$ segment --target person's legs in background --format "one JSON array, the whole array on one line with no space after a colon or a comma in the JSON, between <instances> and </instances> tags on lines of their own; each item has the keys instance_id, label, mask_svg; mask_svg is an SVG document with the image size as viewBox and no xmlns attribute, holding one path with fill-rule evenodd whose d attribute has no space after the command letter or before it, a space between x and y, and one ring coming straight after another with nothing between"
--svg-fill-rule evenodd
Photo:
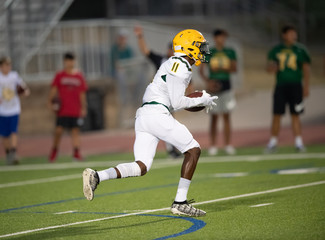
<instances>
[{"instance_id":1,"label":"person's legs in background","mask_svg":"<svg viewBox=\"0 0 325 240\"><path fill-rule=\"evenodd\" d=\"M223 114L224 130L224 136L225 148L225 152L230 155L234 155L236 152L235 148L232 146L231 141L231 120L230 113L225 113Z\"/></svg>"},{"instance_id":2,"label":"person's legs in background","mask_svg":"<svg viewBox=\"0 0 325 240\"><path fill-rule=\"evenodd\" d=\"M11 157L11 152L10 137L3 137L2 142L3 140L3 144L6 154L6 161L8 165L11 165L13 161Z\"/></svg>"},{"instance_id":3,"label":"person's legs in background","mask_svg":"<svg viewBox=\"0 0 325 240\"><path fill-rule=\"evenodd\" d=\"M17 133L18 129L19 115L16 115L12 116L4 116L0 117L0 135L3 136L3 144L6 154L6 160L8 165L17 164L19 164L19 160L16 154L16 152L18 141Z\"/></svg>"},{"instance_id":4,"label":"person's legs in background","mask_svg":"<svg viewBox=\"0 0 325 240\"><path fill-rule=\"evenodd\" d=\"M80 153L80 129L79 127L75 127L71 129L71 136L73 151L73 158L78 161L82 161L83 159Z\"/></svg>"},{"instance_id":5,"label":"person's legs in background","mask_svg":"<svg viewBox=\"0 0 325 240\"><path fill-rule=\"evenodd\" d=\"M63 127L58 125L58 126L55 127L53 142L53 146L49 157L49 162L54 162L56 160L59 147L61 139L64 129Z\"/></svg>"},{"instance_id":6,"label":"person's legs in background","mask_svg":"<svg viewBox=\"0 0 325 240\"><path fill-rule=\"evenodd\" d=\"M276 150L277 145L278 141L278 136L280 131L281 119L282 116L279 114L274 114L273 116L271 128L271 137L267 146L266 152L275 152Z\"/></svg>"},{"instance_id":7,"label":"person's legs in background","mask_svg":"<svg viewBox=\"0 0 325 240\"><path fill-rule=\"evenodd\" d=\"M17 155L17 149L18 141L18 137L16 132L15 132L10 135L10 152L13 163L14 164L19 164L19 159Z\"/></svg>"},{"instance_id":8,"label":"person's legs in background","mask_svg":"<svg viewBox=\"0 0 325 240\"><path fill-rule=\"evenodd\" d=\"M289 104L291 116L292 128L293 134L295 138L295 148L297 152L305 152L306 150L302 138L302 128L300 120L300 113L301 115L304 111L303 94L303 89L301 84L295 84L290 87L289 97Z\"/></svg>"},{"instance_id":9,"label":"person's legs in background","mask_svg":"<svg viewBox=\"0 0 325 240\"><path fill-rule=\"evenodd\" d=\"M281 122L281 118L284 113L285 115L285 109L287 102L287 98L286 94L287 92L285 87L281 86L276 86L273 96L273 117L271 127L271 136L269 141L265 150L265 153L272 153L276 152L277 148L278 141L278 137L280 130Z\"/></svg>"},{"instance_id":10,"label":"person's legs in background","mask_svg":"<svg viewBox=\"0 0 325 240\"><path fill-rule=\"evenodd\" d=\"M293 134L295 138L295 147L298 152L305 152L306 150L303 143L302 136L301 125L300 118L298 114L292 114L291 117L292 122L292 126Z\"/></svg>"},{"instance_id":11,"label":"person's legs in background","mask_svg":"<svg viewBox=\"0 0 325 240\"><path fill-rule=\"evenodd\" d=\"M210 139L210 147L208 151L209 155L216 155L218 153L218 149L216 145L217 140L218 124L218 115L216 114L211 114L210 119L209 135Z\"/></svg>"}]
</instances>

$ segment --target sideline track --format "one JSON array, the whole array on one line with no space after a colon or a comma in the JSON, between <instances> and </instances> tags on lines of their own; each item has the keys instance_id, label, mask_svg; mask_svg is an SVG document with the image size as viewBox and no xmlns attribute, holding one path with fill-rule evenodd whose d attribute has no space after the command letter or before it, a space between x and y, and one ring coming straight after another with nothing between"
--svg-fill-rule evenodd
<instances>
[{"instance_id":1,"label":"sideline track","mask_svg":"<svg viewBox=\"0 0 325 240\"><path fill-rule=\"evenodd\" d=\"M2 235L0 235L0 238L2 238L20 235L25 234L42 231L53 229L55 229L72 226L77 225L90 223L102 221L111 219L115 219L130 216L145 214L156 212L170 210L169 206L164 208L148 210L145 210L141 212L132 213L121 215L114 216L95 219L88 220L65 224L59 225L50 226L41 228L34 229L18 232ZM216 199L200 202L192 204L195 205L199 205L213 203L223 201L231 200L235 199L248 197L272 193L283 191L295 189L308 187L320 185L325 184L325 179L324 181L320 181L303 184L284 187L278 188L262 191L244 194L233 196Z\"/></svg>"}]
</instances>

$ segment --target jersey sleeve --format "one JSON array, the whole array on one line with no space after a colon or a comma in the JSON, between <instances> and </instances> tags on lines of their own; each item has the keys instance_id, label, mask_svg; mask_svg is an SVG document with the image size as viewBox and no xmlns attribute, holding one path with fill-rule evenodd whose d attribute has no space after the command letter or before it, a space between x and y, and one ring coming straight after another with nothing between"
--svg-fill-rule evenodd
<instances>
[{"instance_id":1,"label":"jersey sleeve","mask_svg":"<svg viewBox=\"0 0 325 240\"><path fill-rule=\"evenodd\" d=\"M16 83L16 84L21 86L25 86L26 85L22 78L20 76L17 72L13 73L16 75L14 75Z\"/></svg>"},{"instance_id":2,"label":"jersey sleeve","mask_svg":"<svg viewBox=\"0 0 325 240\"><path fill-rule=\"evenodd\" d=\"M150 52L148 56L147 56L150 61L155 65L156 69L160 69L159 68L162 62L163 56L157 54L151 51Z\"/></svg>"},{"instance_id":3,"label":"jersey sleeve","mask_svg":"<svg viewBox=\"0 0 325 240\"><path fill-rule=\"evenodd\" d=\"M167 87L170 101L172 108L176 111L182 109L194 107L203 104L202 98L198 97L199 98L190 98L185 96L186 87L187 85L185 81L187 80L180 78L174 75L168 75L166 79Z\"/></svg>"},{"instance_id":4,"label":"jersey sleeve","mask_svg":"<svg viewBox=\"0 0 325 240\"><path fill-rule=\"evenodd\" d=\"M237 60L237 56L235 51L232 49L230 49L229 54L229 58L234 61L236 61Z\"/></svg>"},{"instance_id":5,"label":"jersey sleeve","mask_svg":"<svg viewBox=\"0 0 325 240\"><path fill-rule=\"evenodd\" d=\"M309 63L310 65L311 61L311 58L309 53L306 48L303 48L302 51L303 55L302 53L303 57L303 61L301 62L305 63Z\"/></svg>"},{"instance_id":6,"label":"jersey sleeve","mask_svg":"<svg viewBox=\"0 0 325 240\"><path fill-rule=\"evenodd\" d=\"M188 86L188 82L192 72L189 63L185 60L176 57L171 60L173 61L168 61L166 82L170 101L172 108L176 111L181 109L194 107L202 104L202 98L190 98L185 96L186 87Z\"/></svg>"},{"instance_id":7,"label":"jersey sleeve","mask_svg":"<svg viewBox=\"0 0 325 240\"><path fill-rule=\"evenodd\" d=\"M192 70L188 62L184 59L177 57L173 57L171 62L170 60L169 63L167 67L167 71L169 75L175 76L182 79L185 79L191 76L192 72Z\"/></svg>"},{"instance_id":8,"label":"jersey sleeve","mask_svg":"<svg viewBox=\"0 0 325 240\"><path fill-rule=\"evenodd\" d=\"M84 92L88 90L88 86L84 77L82 73L80 73L81 87L81 91Z\"/></svg>"},{"instance_id":9,"label":"jersey sleeve","mask_svg":"<svg viewBox=\"0 0 325 240\"><path fill-rule=\"evenodd\" d=\"M51 84L51 87L58 87L59 85L60 76L59 73L57 73L54 78Z\"/></svg>"}]
</instances>

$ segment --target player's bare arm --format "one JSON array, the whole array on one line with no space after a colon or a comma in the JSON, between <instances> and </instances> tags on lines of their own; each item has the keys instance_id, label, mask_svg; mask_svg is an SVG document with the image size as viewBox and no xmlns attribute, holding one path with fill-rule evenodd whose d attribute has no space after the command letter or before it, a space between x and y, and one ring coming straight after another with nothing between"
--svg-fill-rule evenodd
<instances>
[{"instance_id":1,"label":"player's bare arm","mask_svg":"<svg viewBox=\"0 0 325 240\"><path fill-rule=\"evenodd\" d=\"M134 27L134 32L136 36L138 41L138 45L140 50L143 55L147 56L151 53L150 52L149 48L148 48L144 38L143 31L142 27L139 25L138 25Z\"/></svg>"},{"instance_id":2,"label":"player's bare arm","mask_svg":"<svg viewBox=\"0 0 325 240\"><path fill-rule=\"evenodd\" d=\"M278 66L276 62L274 61L268 61L267 66L266 68L267 72L272 73L272 74L277 72L278 70Z\"/></svg>"},{"instance_id":3,"label":"player's bare arm","mask_svg":"<svg viewBox=\"0 0 325 240\"><path fill-rule=\"evenodd\" d=\"M87 93L83 92L81 93L80 93L81 109L81 116L84 117L87 115L87 103L86 94Z\"/></svg>"},{"instance_id":4,"label":"player's bare arm","mask_svg":"<svg viewBox=\"0 0 325 240\"><path fill-rule=\"evenodd\" d=\"M303 66L303 97L305 98L309 96L309 90L310 74L310 64L308 63L304 63Z\"/></svg>"},{"instance_id":5,"label":"player's bare arm","mask_svg":"<svg viewBox=\"0 0 325 240\"><path fill-rule=\"evenodd\" d=\"M28 97L31 93L30 89L29 88L25 82L23 81L21 81L21 83L17 85L17 94L18 92L19 96L24 97Z\"/></svg>"},{"instance_id":6,"label":"player's bare arm","mask_svg":"<svg viewBox=\"0 0 325 240\"><path fill-rule=\"evenodd\" d=\"M57 94L57 87L53 86L52 86L49 93L48 98L47 104L48 108L52 111L55 111L55 109L53 109L53 105L52 102L55 97Z\"/></svg>"},{"instance_id":7,"label":"player's bare arm","mask_svg":"<svg viewBox=\"0 0 325 240\"><path fill-rule=\"evenodd\" d=\"M210 79L206 76L205 72L206 66L205 64L201 64L199 69L199 73L202 79L207 83L208 83Z\"/></svg>"},{"instance_id":8,"label":"player's bare arm","mask_svg":"<svg viewBox=\"0 0 325 240\"><path fill-rule=\"evenodd\" d=\"M233 60L231 60L230 67L227 71L230 73L238 72L237 71L237 61Z\"/></svg>"}]
</instances>

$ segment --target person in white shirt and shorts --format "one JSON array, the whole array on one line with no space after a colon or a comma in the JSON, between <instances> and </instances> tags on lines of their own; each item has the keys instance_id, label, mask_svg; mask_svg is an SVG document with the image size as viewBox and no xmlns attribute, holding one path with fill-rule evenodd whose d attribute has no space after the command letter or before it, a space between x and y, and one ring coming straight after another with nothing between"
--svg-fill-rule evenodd
<instances>
[{"instance_id":1,"label":"person in white shirt and shorts","mask_svg":"<svg viewBox=\"0 0 325 240\"><path fill-rule=\"evenodd\" d=\"M17 72L11 70L11 61L8 57L4 57L0 59L0 135L3 139L3 143L6 154L7 165L18 164L19 160L16 154L17 144L17 134L18 130L19 116L21 111L20 100L19 95L29 95L29 91L26 85L20 77Z\"/></svg>"}]
</instances>

